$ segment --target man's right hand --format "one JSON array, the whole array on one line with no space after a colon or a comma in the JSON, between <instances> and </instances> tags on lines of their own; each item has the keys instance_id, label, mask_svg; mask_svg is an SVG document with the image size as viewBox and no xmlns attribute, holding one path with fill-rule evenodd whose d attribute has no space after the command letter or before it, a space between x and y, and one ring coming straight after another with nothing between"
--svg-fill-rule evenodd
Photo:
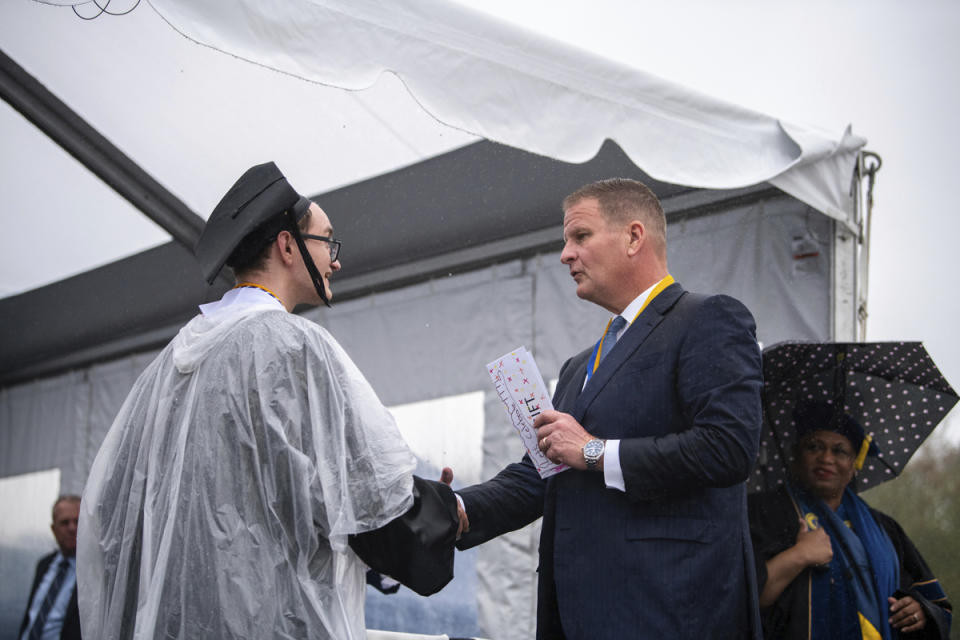
<instances>
[{"instance_id":1,"label":"man's right hand","mask_svg":"<svg viewBox=\"0 0 960 640\"><path fill-rule=\"evenodd\" d=\"M469 531L469 521L465 512L461 498L457 495L459 525L457 533L457 539L459 540L463 532ZM452 485L453 477L453 473L452 469L448 467L444 467L441 472L440 481L450 486Z\"/></svg>"}]
</instances>

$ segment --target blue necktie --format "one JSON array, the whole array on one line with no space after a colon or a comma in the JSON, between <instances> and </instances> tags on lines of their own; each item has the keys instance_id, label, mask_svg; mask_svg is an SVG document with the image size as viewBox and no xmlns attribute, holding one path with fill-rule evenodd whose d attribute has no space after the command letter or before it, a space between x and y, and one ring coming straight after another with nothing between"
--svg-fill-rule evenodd
<instances>
[{"instance_id":1,"label":"blue necktie","mask_svg":"<svg viewBox=\"0 0 960 640\"><path fill-rule=\"evenodd\" d=\"M600 355L600 363L606 357L616 343L617 339L617 335L627 322L623 317L618 315L613 319L603 337L602 344L602 349Z\"/></svg>"},{"instance_id":2,"label":"blue necktie","mask_svg":"<svg viewBox=\"0 0 960 640\"><path fill-rule=\"evenodd\" d=\"M47 592L29 633L28 640L41 640L46 620L59 594L62 585L67 575L67 571L69 567L69 562L65 557L61 557L57 568L57 572Z\"/></svg>"}]
</instances>

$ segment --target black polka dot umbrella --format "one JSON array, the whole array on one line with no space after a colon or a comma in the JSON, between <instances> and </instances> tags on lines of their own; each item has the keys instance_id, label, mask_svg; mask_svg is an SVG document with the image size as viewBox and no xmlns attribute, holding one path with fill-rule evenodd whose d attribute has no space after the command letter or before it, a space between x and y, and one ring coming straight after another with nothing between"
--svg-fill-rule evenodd
<instances>
[{"instance_id":1,"label":"black polka dot umbrella","mask_svg":"<svg viewBox=\"0 0 960 640\"><path fill-rule=\"evenodd\" d=\"M765 349L763 355L764 393L764 421L758 464L748 483L750 491L771 489L785 482L795 435L793 408L801 401L820 401L839 406L860 423L866 433L871 435L880 452L879 457L868 456L857 478L857 489L864 490L897 476L920 445L957 402L959 397L944 378L920 342L876 342L872 343L781 343Z\"/></svg>"}]
</instances>

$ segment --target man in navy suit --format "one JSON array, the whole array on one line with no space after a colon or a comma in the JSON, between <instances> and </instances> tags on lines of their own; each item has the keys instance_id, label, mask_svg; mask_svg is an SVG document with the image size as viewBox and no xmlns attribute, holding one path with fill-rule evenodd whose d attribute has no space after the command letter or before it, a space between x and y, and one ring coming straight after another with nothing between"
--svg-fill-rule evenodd
<instances>
[{"instance_id":1,"label":"man in navy suit","mask_svg":"<svg viewBox=\"0 0 960 640\"><path fill-rule=\"evenodd\" d=\"M735 298L687 293L667 272L665 218L656 196L643 183L614 178L585 186L565 199L563 263L568 266L579 296L615 314L605 330L597 329L597 343L563 364L554 398L555 411L546 411L535 420L541 450L553 461L573 468L542 481L528 458L510 465L489 481L460 491L471 527L457 545L463 550L543 517L539 571L537 637L542 639L703 638L746 638L760 636L744 483L756 458L761 420L761 357L751 313Z\"/></svg>"},{"instance_id":2,"label":"man in navy suit","mask_svg":"<svg viewBox=\"0 0 960 640\"><path fill-rule=\"evenodd\" d=\"M59 496L53 507L51 528L59 549L41 559L38 563L27 606L18 636L22 640L57 638L64 640L77 640L81 638L77 597L75 560L80 497L75 495Z\"/></svg>"}]
</instances>

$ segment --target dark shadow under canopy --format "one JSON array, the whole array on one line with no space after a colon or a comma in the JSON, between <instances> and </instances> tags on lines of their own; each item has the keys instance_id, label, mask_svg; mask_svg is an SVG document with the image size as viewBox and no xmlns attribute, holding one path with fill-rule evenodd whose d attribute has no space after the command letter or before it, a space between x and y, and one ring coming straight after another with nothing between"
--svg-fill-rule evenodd
<instances>
[{"instance_id":1,"label":"dark shadow under canopy","mask_svg":"<svg viewBox=\"0 0 960 640\"><path fill-rule=\"evenodd\" d=\"M654 181L637 168L614 142L607 141L595 157L582 165L566 163L487 141L480 141L439 156L313 197L333 220L336 236L343 241L343 270L333 278L335 302L544 250L557 250L561 245L561 198L587 182L615 176L636 178L648 184L665 203L665 209L690 209L733 198L752 197L773 187L711 192ZM226 277L207 287L191 251L174 241L53 284L0 300L0 353L4 354L0 385L4 386L160 346L170 340L177 330L196 313L198 304L218 298L227 287ZM669 199L687 200L682 207L669 207ZM696 193L715 194L698 200Z\"/></svg>"}]
</instances>

